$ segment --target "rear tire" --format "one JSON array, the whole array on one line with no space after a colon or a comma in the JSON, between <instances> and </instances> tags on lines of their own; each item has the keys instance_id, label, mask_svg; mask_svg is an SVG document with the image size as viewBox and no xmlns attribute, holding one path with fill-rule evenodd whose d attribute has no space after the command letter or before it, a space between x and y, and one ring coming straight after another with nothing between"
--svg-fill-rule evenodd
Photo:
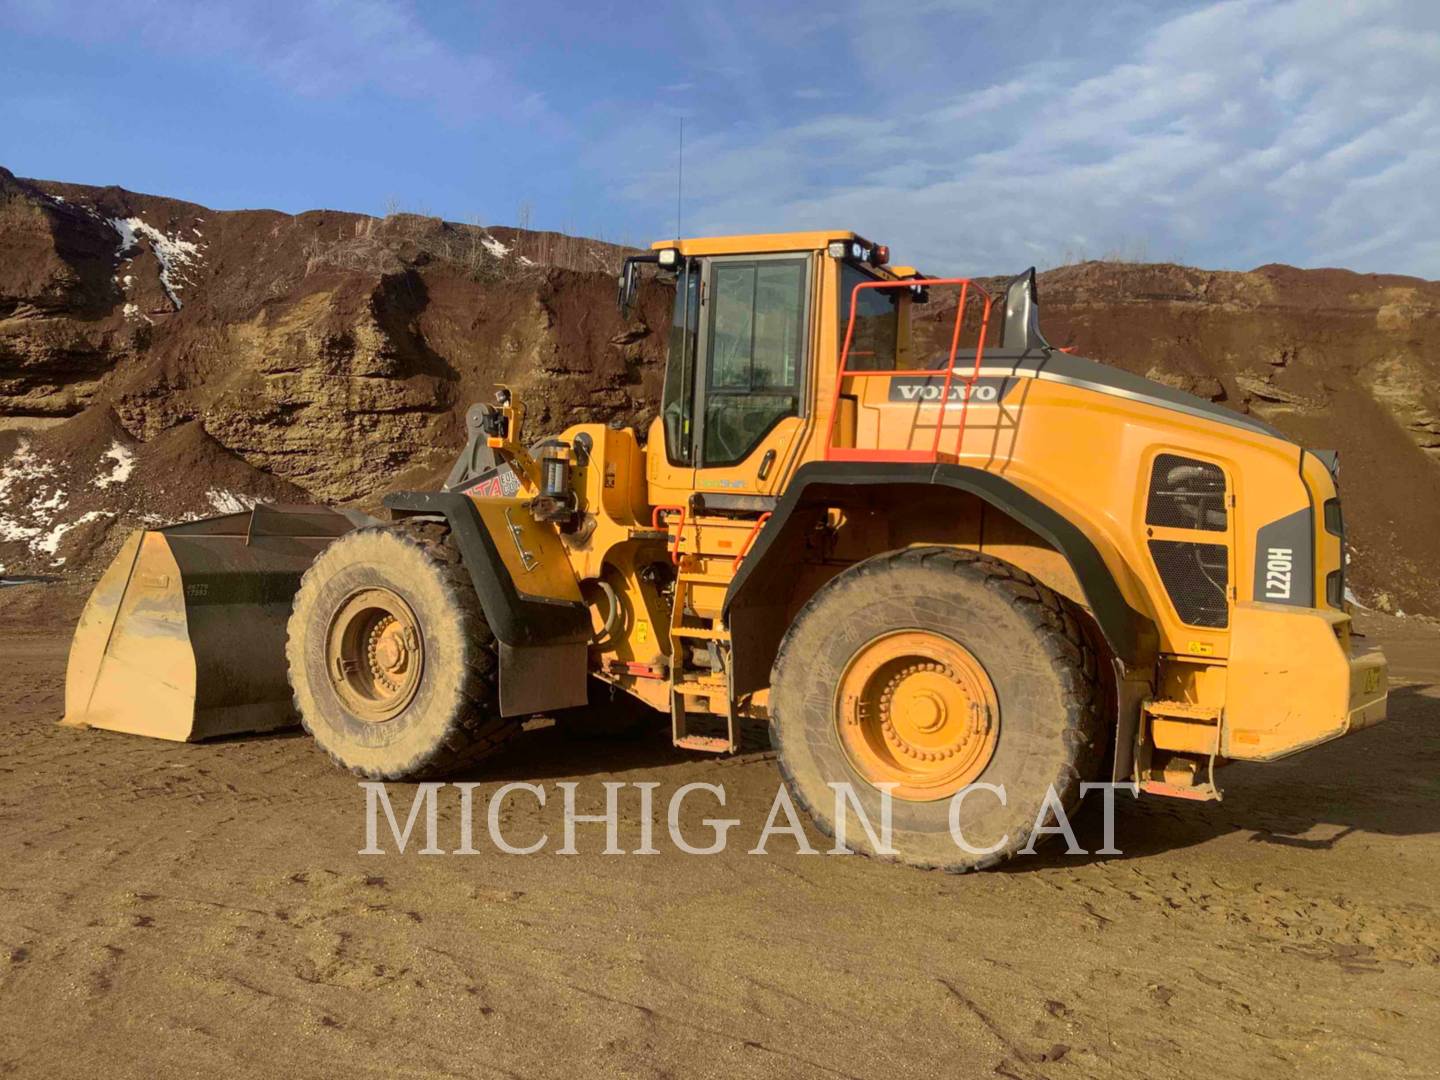
<instances>
[{"instance_id":1,"label":"rear tire","mask_svg":"<svg viewBox=\"0 0 1440 1080\"><path fill-rule=\"evenodd\" d=\"M781 645L772 675L771 736L788 790L826 835L835 836L835 795L830 782L848 782L878 834L883 796L874 783L887 768L921 778L893 797L893 855L876 851L852 809L847 811L846 847L864 853L956 872L999 864L1027 846L1051 785L1069 816L1079 806L1081 781L1094 775L1105 744L1099 668L1073 605L1011 565L961 549L913 548L872 558L847 569L818 592L798 615ZM1005 804L991 791L973 790L962 799L958 825L975 854L960 847L949 832L952 791L977 783L1004 786ZM962 729L951 745L926 744L927 732L948 730L947 724ZM877 723L884 737L860 741L855 729ZM884 691L871 696L854 674L857 667ZM892 641L896 660L865 661ZM994 713L994 730L971 718Z\"/></svg>"},{"instance_id":2,"label":"rear tire","mask_svg":"<svg viewBox=\"0 0 1440 1080\"><path fill-rule=\"evenodd\" d=\"M304 727L334 761L357 775L383 780L406 780L453 774L497 753L520 729L522 718L499 715L497 645L445 524L407 520L392 526L361 529L343 536L325 550L304 575L288 625L287 655L290 683ZM392 669L374 671L377 641L383 649L397 622L408 634L402 646L388 645Z\"/></svg>"}]
</instances>

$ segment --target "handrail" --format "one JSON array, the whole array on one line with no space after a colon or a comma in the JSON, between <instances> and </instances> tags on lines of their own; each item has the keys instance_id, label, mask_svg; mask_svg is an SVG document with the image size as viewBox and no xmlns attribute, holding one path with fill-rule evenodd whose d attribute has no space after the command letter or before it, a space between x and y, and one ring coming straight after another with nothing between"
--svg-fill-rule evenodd
<instances>
[{"instance_id":1,"label":"handrail","mask_svg":"<svg viewBox=\"0 0 1440 1080\"><path fill-rule=\"evenodd\" d=\"M772 516L772 512L766 511L757 518L742 544L733 559L732 568L737 570L742 560L748 553L760 531Z\"/></svg>"},{"instance_id":2,"label":"handrail","mask_svg":"<svg viewBox=\"0 0 1440 1080\"><path fill-rule=\"evenodd\" d=\"M678 565L680 558L680 547L687 516L687 506L679 504L662 504L653 507L651 520L652 528L658 530L663 526L668 534L668 522L661 523L661 515L666 513L679 512L679 519L676 534L670 552L671 562Z\"/></svg>"},{"instance_id":3,"label":"handrail","mask_svg":"<svg viewBox=\"0 0 1440 1080\"><path fill-rule=\"evenodd\" d=\"M839 404L845 378L913 376L912 371L852 371L846 366L851 354L858 311L858 298L862 289L928 288L938 286L960 286L960 293L932 444L927 455L922 451L886 451L879 447L873 448L873 456L879 459L903 455L933 462L939 460L940 440L955 373L955 365L967 302L972 289L984 300L973 368L966 379L954 456L960 456L974 386L979 377L988 325L994 299L984 287L967 278L909 279L892 281L868 281L857 283L852 290L849 317L836 375L823 454L826 460L834 459L834 440L839 417ZM858 449L846 457L865 456L865 451ZM918 401L916 415L924 402Z\"/></svg>"}]
</instances>

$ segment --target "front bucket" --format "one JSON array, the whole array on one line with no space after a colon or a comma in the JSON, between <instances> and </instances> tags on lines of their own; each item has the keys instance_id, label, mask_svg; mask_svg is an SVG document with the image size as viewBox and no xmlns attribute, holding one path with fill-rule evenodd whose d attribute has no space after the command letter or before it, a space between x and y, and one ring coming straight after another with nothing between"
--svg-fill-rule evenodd
<instances>
[{"instance_id":1,"label":"front bucket","mask_svg":"<svg viewBox=\"0 0 1440 1080\"><path fill-rule=\"evenodd\" d=\"M286 625L302 573L333 539L370 520L361 514L311 506L257 506L251 511L133 533L91 593L74 635L67 670L64 723L182 741L281 728L295 723L285 659Z\"/></svg>"}]
</instances>

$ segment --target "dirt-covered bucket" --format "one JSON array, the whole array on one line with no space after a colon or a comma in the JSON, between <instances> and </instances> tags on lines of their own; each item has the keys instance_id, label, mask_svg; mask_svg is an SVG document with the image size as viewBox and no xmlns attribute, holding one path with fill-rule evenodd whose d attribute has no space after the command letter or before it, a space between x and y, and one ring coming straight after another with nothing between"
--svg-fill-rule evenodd
<instances>
[{"instance_id":1,"label":"dirt-covered bucket","mask_svg":"<svg viewBox=\"0 0 1440 1080\"><path fill-rule=\"evenodd\" d=\"M285 636L291 604L305 570L335 538L370 520L362 514L312 506L260 506L248 511L132 534L101 578L86 604L73 638L67 670L64 725L94 727L180 741L281 728L296 722L286 671Z\"/></svg>"}]
</instances>

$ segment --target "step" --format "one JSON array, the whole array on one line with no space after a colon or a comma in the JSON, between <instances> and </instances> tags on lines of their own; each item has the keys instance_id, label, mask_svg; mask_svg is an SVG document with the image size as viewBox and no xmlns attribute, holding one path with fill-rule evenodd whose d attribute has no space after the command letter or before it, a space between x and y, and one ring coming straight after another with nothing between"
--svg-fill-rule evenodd
<instances>
[{"instance_id":1,"label":"step","mask_svg":"<svg viewBox=\"0 0 1440 1080\"><path fill-rule=\"evenodd\" d=\"M1195 801L1220 801L1222 797L1221 791L1209 784L1187 787L1152 779L1140 781L1139 787L1141 792L1152 795Z\"/></svg>"},{"instance_id":2,"label":"step","mask_svg":"<svg viewBox=\"0 0 1440 1080\"><path fill-rule=\"evenodd\" d=\"M728 753L732 751L733 745L727 738L696 735L683 735L673 739L673 745L679 748L712 753Z\"/></svg>"},{"instance_id":3,"label":"step","mask_svg":"<svg viewBox=\"0 0 1440 1080\"><path fill-rule=\"evenodd\" d=\"M729 640L729 634L727 630L713 628L681 627L671 627L671 637L680 637L720 641Z\"/></svg>"},{"instance_id":4,"label":"step","mask_svg":"<svg viewBox=\"0 0 1440 1080\"><path fill-rule=\"evenodd\" d=\"M723 694L727 692L726 683L720 679L680 679L671 684L675 693L687 696L710 696L717 693Z\"/></svg>"},{"instance_id":5,"label":"step","mask_svg":"<svg viewBox=\"0 0 1440 1080\"><path fill-rule=\"evenodd\" d=\"M1203 705L1175 700L1150 700L1145 703L1145 710L1150 714L1169 718L1189 720L1218 724L1221 717L1221 707Z\"/></svg>"}]
</instances>

